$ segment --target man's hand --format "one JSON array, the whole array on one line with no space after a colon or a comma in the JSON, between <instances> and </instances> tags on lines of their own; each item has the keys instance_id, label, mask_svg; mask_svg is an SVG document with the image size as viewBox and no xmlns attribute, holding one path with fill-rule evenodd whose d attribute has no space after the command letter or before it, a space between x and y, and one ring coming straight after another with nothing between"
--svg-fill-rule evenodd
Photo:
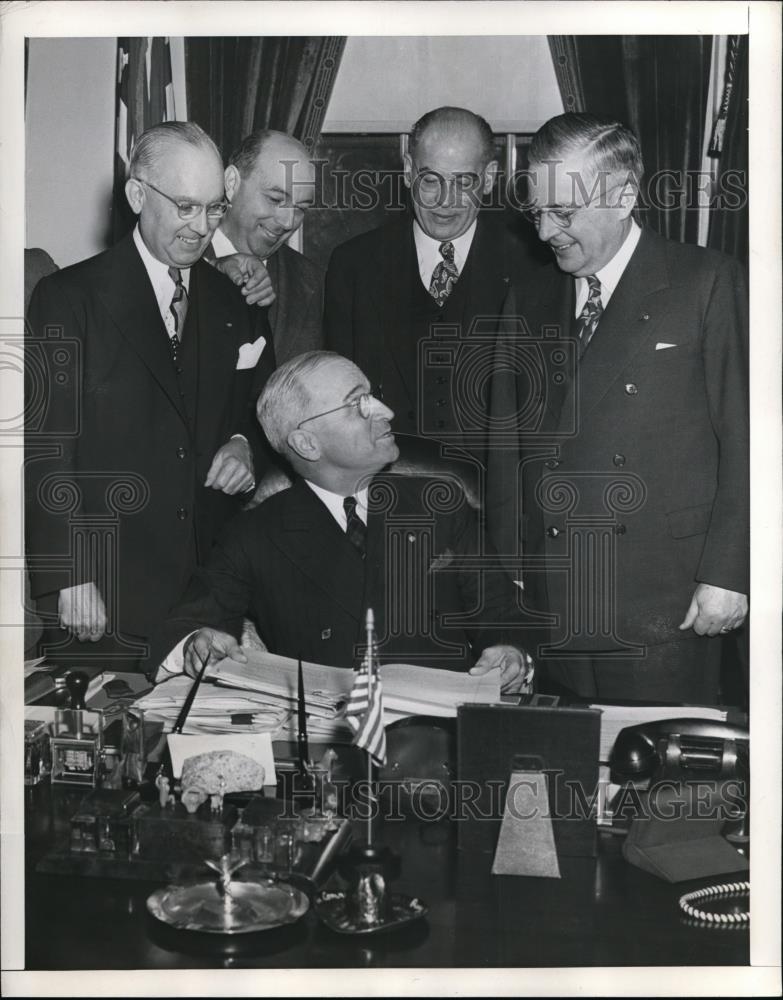
<instances>
[{"instance_id":1,"label":"man's hand","mask_svg":"<svg viewBox=\"0 0 783 1000\"><path fill-rule=\"evenodd\" d=\"M501 668L501 693L506 694L522 693L531 690L534 671L533 659L525 652L509 645L496 645L485 649L476 664L470 669L469 673L475 676L485 674L495 668Z\"/></svg>"},{"instance_id":2,"label":"man's hand","mask_svg":"<svg viewBox=\"0 0 783 1000\"><path fill-rule=\"evenodd\" d=\"M265 266L262 261L253 255L242 253L236 253L213 261L215 267L239 286L248 303L264 307L270 306L275 300L276 296L271 279Z\"/></svg>"},{"instance_id":3,"label":"man's hand","mask_svg":"<svg viewBox=\"0 0 783 1000\"><path fill-rule=\"evenodd\" d=\"M722 632L730 632L743 624L748 612L747 595L700 582L695 591L685 618L679 626L680 631L690 628L699 635L714 636Z\"/></svg>"},{"instance_id":4,"label":"man's hand","mask_svg":"<svg viewBox=\"0 0 783 1000\"><path fill-rule=\"evenodd\" d=\"M105 634L107 623L106 608L102 597L93 581L61 590L58 599L58 612L61 628L66 629L81 642L87 641L96 642Z\"/></svg>"},{"instance_id":5,"label":"man's hand","mask_svg":"<svg viewBox=\"0 0 783 1000\"><path fill-rule=\"evenodd\" d=\"M233 495L253 489L255 485L252 454L247 440L236 436L222 446L215 454L205 481L205 486Z\"/></svg>"},{"instance_id":6,"label":"man's hand","mask_svg":"<svg viewBox=\"0 0 783 1000\"><path fill-rule=\"evenodd\" d=\"M234 637L227 633L205 627L189 638L185 644L183 654L183 664L185 673L194 678L198 676L205 662L211 665L219 662L225 658L229 657L241 663L247 662L247 658Z\"/></svg>"}]
</instances>

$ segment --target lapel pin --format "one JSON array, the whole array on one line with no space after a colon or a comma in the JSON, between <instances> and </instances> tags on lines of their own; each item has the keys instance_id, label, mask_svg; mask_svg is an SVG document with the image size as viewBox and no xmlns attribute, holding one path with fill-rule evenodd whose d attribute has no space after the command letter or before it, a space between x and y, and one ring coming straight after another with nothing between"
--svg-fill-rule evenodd
<instances>
[{"instance_id":1,"label":"lapel pin","mask_svg":"<svg viewBox=\"0 0 783 1000\"><path fill-rule=\"evenodd\" d=\"M407 537L407 541L410 543L415 543L416 539L416 536L412 533L408 533Z\"/></svg>"},{"instance_id":2,"label":"lapel pin","mask_svg":"<svg viewBox=\"0 0 783 1000\"><path fill-rule=\"evenodd\" d=\"M228 327L233 327L233 323L231 322L227 322L226 325Z\"/></svg>"},{"instance_id":3,"label":"lapel pin","mask_svg":"<svg viewBox=\"0 0 783 1000\"><path fill-rule=\"evenodd\" d=\"M326 628L321 631L321 639L326 640L330 638L332 632L331 628Z\"/></svg>"}]
</instances>

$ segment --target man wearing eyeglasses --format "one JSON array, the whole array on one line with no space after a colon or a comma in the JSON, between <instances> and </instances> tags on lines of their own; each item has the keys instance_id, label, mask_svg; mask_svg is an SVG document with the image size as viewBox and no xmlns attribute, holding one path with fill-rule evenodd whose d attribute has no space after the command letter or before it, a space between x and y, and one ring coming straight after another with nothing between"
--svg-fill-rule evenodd
<instances>
[{"instance_id":1,"label":"man wearing eyeglasses","mask_svg":"<svg viewBox=\"0 0 783 1000\"><path fill-rule=\"evenodd\" d=\"M528 656L514 644L518 622L513 585L502 570L481 569L478 519L459 488L450 496L443 483L384 470L400 455L391 426L393 412L371 394L367 378L351 361L330 352L307 352L281 366L268 381L259 401L258 416L271 445L289 461L298 477L290 489L274 495L230 524L155 645L168 652L158 679L183 668L194 676L202 664L228 656L245 659L238 642L244 617L250 617L270 652L330 665L352 666L362 636L366 607L374 609L382 659L481 673L500 667L502 688L517 691L530 681L532 669Z\"/></svg>"},{"instance_id":2,"label":"man wearing eyeglasses","mask_svg":"<svg viewBox=\"0 0 783 1000\"><path fill-rule=\"evenodd\" d=\"M742 267L725 255L662 238L632 218L643 170L638 140L624 125L587 114L566 114L545 123L530 146L528 218L554 259L534 288L517 285L509 293L492 389L493 415L502 427L518 426L517 444L499 443L489 456L487 521L502 553L524 556L523 581L528 607L555 617L553 628L541 641L540 662L554 682L584 697L689 703L718 703L722 637L743 625L747 612L749 544L748 491L747 295ZM560 333L538 382L537 419L528 418L535 387L523 364L514 373L508 354L534 344L542 348Z\"/></svg>"},{"instance_id":3,"label":"man wearing eyeglasses","mask_svg":"<svg viewBox=\"0 0 783 1000\"><path fill-rule=\"evenodd\" d=\"M131 668L144 657L144 641L176 599L222 523L239 508L254 484L254 460L246 437L263 376L261 358L266 337L259 333L238 289L201 259L227 207L221 158L211 139L193 123L171 122L150 129L138 139L131 157L125 195L138 218L136 229L108 251L40 281L28 310L32 346L61 336L65 352L53 352L52 380L42 387L48 402L45 424L28 443L27 534L34 597L46 596L62 630L82 643L102 643L94 649L64 647L62 631L58 653L85 657L105 651ZM37 371L29 368L29 389L36 391Z\"/></svg>"},{"instance_id":4,"label":"man wearing eyeglasses","mask_svg":"<svg viewBox=\"0 0 783 1000\"><path fill-rule=\"evenodd\" d=\"M495 183L498 166L491 127L483 118L464 108L444 107L428 112L413 125L403 163L405 183L410 192L412 212L335 248L327 272L324 320L325 346L353 359L382 391L385 400L395 411L399 431L475 447L485 431L480 357L476 366L468 359L471 348L482 341L475 324L499 315L511 278L525 268L529 250L504 228L501 212L479 211Z\"/></svg>"}]
</instances>

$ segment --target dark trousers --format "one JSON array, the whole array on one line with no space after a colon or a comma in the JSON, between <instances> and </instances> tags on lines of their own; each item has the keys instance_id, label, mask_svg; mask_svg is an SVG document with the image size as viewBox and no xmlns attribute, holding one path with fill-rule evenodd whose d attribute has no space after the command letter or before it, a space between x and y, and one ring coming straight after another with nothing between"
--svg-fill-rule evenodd
<instances>
[{"instance_id":1,"label":"dark trousers","mask_svg":"<svg viewBox=\"0 0 783 1000\"><path fill-rule=\"evenodd\" d=\"M692 636L644 648L644 656L639 658L602 656L600 652L573 658L543 658L538 661L544 674L541 690L562 688L582 698L627 701L714 705L719 703L720 689L721 659L725 638Z\"/></svg>"}]
</instances>

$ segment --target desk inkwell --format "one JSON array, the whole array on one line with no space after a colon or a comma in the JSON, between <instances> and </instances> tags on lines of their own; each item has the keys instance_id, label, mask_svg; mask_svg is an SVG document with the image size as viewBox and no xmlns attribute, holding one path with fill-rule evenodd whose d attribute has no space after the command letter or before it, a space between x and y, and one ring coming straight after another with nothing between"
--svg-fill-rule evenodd
<instances>
[{"instance_id":1,"label":"desk inkwell","mask_svg":"<svg viewBox=\"0 0 783 1000\"><path fill-rule=\"evenodd\" d=\"M426 915L427 907L421 900L390 892L389 883L399 872L399 859L385 846L373 844L373 812L378 799L373 793L373 764L383 765L386 761L386 744L373 610L368 608L366 615L366 649L363 661L355 677L345 716L354 734L353 744L365 750L367 757L367 784L372 800L369 804L366 820L366 842L354 845L339 866L340 874L349 885L346 891L323 890L316 900L316 912L323 923L331 930L341 934L374 934L392 931Z\"/></svg>"}]
</instances>

